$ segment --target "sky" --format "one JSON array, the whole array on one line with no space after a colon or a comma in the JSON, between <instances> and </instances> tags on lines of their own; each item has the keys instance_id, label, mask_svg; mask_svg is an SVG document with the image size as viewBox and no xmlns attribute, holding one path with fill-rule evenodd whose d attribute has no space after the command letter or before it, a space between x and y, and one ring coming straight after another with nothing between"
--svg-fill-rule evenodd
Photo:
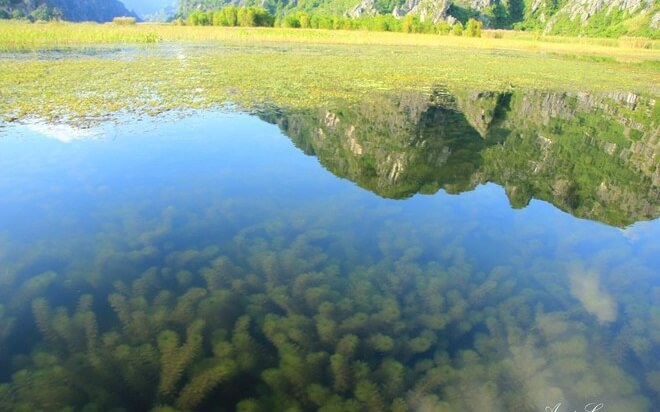
<instances>
[{"instance_id":1,"label":"sky","mask_svg":"<svg viewBox=\"0 0 660 412\"><path fill-rule=\"evenodd\" d=\"M166 7L171 5L176 4L176 0L121 0L123 4L128 8L126 9L132 10L141 15L153 13L158 11Z\"/></svg>"}]
</instances>

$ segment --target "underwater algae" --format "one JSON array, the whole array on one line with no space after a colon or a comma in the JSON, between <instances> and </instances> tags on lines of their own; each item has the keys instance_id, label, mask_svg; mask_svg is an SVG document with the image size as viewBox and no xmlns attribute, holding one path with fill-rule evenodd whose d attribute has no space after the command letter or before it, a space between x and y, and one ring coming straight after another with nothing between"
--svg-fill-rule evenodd
<instances>
[{"instance_id":1,"label":"underwater algae","mask_svg":"<svg viewBox=\"0 0 660 412\"><path fill-rule=\"evenodd\" d=\"M169 208L150 223L137 223L148 208L132 216L116 211L122 225L108 227L85 261L63 266L60 271L25 277L48 260L67 257L70 251L45 245L29 254L19 253L18 246L6 248L21 260L3 258L1 300L6 303L0 319L4 348L0 362L5 373L0 389L0 410L264 410L380 411L385 410L479 411L490 404L491 410L534 411L559 399L574 405L600 398L612 410L651 411L654 400L653 378L659 372L654 361L660 337L654 326L660 321L651 273L639 272L651 257L631 253L606 258L610 265L635 268L637 286L647 293L624 293L628 284L594 261L600 280L622 293L620 319L596 318L571 297L571 280L555 274L585 270L552 257L525 258L537 247L520 245L520 256L510 256L510 263L484 267L467 253L475 228L468 226L418 233L416 221L401 225L394 214L382 227L366 208L355 217L373 224L378 246L366 249L345 230L327 231L326 223L350 226L331 210L321 215L309 210L303 225L285 225L302 211L269 210L262 205L263 216L247 223L227 206L209 206L203 214ZM176 239L188 239L201 222L212 227L237 220L242 222L232 234L185 245ZM631 357L635 359L635 372L622 366ZM493 242L503 241L497 233L485 234ZM585 240L593 234L587 231L573 235ZM84 276L75 270L82 265L88 269ZM513 234L506 242L516 245ZM429 245L444 245L439 251Z\"/></svg>"}]
</instances>

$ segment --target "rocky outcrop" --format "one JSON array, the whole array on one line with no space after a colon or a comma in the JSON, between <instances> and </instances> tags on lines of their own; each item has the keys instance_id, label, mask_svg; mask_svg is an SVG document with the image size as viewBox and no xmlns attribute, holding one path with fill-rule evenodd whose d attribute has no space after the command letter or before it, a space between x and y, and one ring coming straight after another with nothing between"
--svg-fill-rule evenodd
<instances>
[{"instance_id":1,"label":"rocky outcrop","mask_svg":"<svg viewBox=\"0 0 660 412\"><path fill-rule=\"evenodd\" d=\"M587 26L592 20L598 16L603 15L609 16L615 13L625 12L629 18L651 13L655 4L655 0L570 0L547 20L544 32L551 33L560 20L566 20L583 27ZM658 28L653 26L653 17L649 17L649 24L651 28ZM546 15L542 14L543 18Z\"/></svg>"},{"instance_id":2,"label":"rocky outcrop","mask_svg":"<svg viewBox=\"0 0 660 412\"><path fill-rule=\"evenodd\" d=\"M375 4L375 0L363 0L345 14L349 17L371 16L379 14L376 8Z\"/></svg>"},{"instance_id":3,"label":"rocky outcrop","mask_svg":"<svg viewBox=\"0 0 660 412\"><path fill-rule=\"evenodd\" d=\"M409 14L419 17L421 21L430 21L436 23L442 20L446 20L449 15L448 12L451 5L452 4L450 0L406 0L405 2L395 7L392 13L396 17L402 17Z\"/></svg>"},{"instance_id":4,"label":"rocky outcrop","mask_svg":"<svg viewBox=\"0 0 660 412\"><path fill-rule=\"evenodd\" d=\"M631 13L636 13L640 8L649 9L653 4L653 0L574 0L569 2L561 9L560 14L563 13L567 14L571 20L578 19L584 22L594 15L603 11L610 13L616 10L622 10Z\"/></svg>"},{"instance_id":5,"label":"rocky outcrop","mask_svg":"<svg viewBox=\"0 0 660 412\"><path fill-rule=\"evenodd\" d=\"M653 29L660 29L660 12L656 12L652 17L650 23L650 27Z\"/></svg>"}]
</instances>

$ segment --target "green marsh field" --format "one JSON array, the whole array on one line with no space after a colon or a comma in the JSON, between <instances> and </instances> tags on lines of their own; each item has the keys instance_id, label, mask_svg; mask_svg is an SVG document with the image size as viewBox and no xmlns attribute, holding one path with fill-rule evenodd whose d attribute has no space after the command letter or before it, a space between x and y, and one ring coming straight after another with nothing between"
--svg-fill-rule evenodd
<instances>
[{"instance_id":1,"label":"green marsh field","mask_svg":"<svg viewBox=\"0 0 660 412\"><path fill-rule=\"evenodd\" d=\"M55 23L45 24L0 23L0 49L5 53L0 62L0 114L4 120L16 120L32 116L57 119L101 118L120 111L142 114L152 114L170 110L219 106L228 102L245 107L267 102L294 107L308 107L327 104L336 99L356 101L375 92L391 90L428 90L434 87L470 87L488 90L523 88L601 92L627 90L658 96L660 80L660 42L651 40L574 39L574 43L558 37L536 40L533 36L505 32L499 37L468 38L436 35L300 29L192 27L147 24L125 27L112 25Z\"/></svg>"}]
</instances>

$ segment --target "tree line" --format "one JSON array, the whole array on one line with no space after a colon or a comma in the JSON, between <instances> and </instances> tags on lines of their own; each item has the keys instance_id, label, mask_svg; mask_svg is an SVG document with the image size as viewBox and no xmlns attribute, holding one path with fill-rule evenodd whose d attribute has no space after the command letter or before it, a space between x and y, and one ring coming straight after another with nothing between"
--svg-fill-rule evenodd
<instances>
[{"instance_id":1,"label":"tree line","mask_svg":"<svg viewBox=\"0 0 660 412\"><path fill-rule=\"evenodd\" d=\"M175 24L185 24L195 26L257 27L309 28L313 29L382 31L412 33L433 33L446 35L450 34L460 36L480 37L483 26L481 21L471 18L464 25L458 21L453 24L443 21L434 24L429 21L423 21L417 16L407 15L401 19L390 15L364 16L356 18L334 15L311 14L304 12L292 13L281 17L272 15L267 9L260 7L249 7L227 6L220 9L208 11L196 10L190 13L185 20L181 19L175 20Z\"/></svg>"},{"instance_id":2,"label":"tree line","mask_svg":"<svg viewBox=\"0 0 660 412\"><path fill-rule=\"evenodd\" d=\"M39 2L30 0L0 0L0 19L13 19L18 20L41 21L57 20L62 19L63 15L61 8L56 7L50 7L45 3L39 4Z\"/></svg>"}]
</instances>

